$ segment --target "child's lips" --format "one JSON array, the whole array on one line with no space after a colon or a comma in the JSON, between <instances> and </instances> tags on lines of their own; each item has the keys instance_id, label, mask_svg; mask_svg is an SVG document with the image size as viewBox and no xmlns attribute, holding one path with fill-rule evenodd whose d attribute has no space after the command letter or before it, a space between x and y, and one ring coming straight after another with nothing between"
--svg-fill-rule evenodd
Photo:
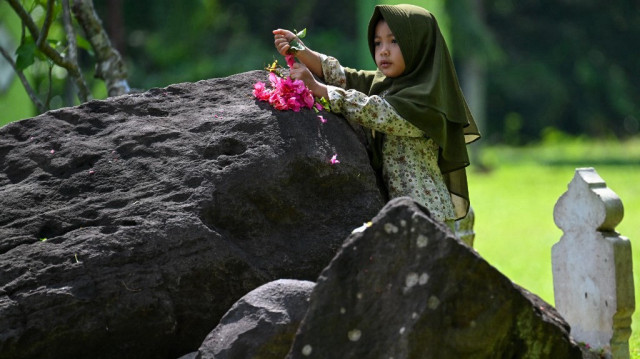
<instances>
[{"instance_id":1,"label":"child's lips","mask_svg":"<svg viewBox=\"0 0 640 359\"><path fill-rule=\"evenodd\" d=\"M389 61L381 61L379 66L382 68L386 68L391 66L393 64Z\"/></svg>"}]
</instances>

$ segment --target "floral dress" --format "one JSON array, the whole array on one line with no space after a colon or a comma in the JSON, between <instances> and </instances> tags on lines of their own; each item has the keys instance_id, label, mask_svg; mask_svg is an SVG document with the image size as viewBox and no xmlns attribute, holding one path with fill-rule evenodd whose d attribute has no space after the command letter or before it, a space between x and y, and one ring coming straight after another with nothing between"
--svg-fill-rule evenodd
<instances>
[{"instance_id":1,"label":"floral dress","mask_svg":"<svg viewBox=\"0 0 640 359\"><path fill-rule=\"evenodd\" d=\"M322 67L332 111L341 114L348 120L359 124L365 127L386 134L382 149L383 164L382 175L391 198L409 196L427 208L434 219L444 222L452 222L455 217L451 198L438 165L438 145L422 131L400 116L388 102L384 100L384 94L369 96L359 91L346 89L346 80L344 69L335 58L323 56Z\"/></svg>"}]
</instances>

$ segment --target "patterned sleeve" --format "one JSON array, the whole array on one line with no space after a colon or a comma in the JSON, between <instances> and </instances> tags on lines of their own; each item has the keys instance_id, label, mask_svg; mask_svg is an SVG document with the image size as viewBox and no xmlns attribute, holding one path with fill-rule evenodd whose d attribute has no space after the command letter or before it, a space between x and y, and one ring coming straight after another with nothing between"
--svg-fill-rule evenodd
<instances>
[{"instance_id":1,"label":"patterned sleeve","mask_svg":"<svg viewBox=\"0 0 640 359\"><path fill-rule=\"evenodd\" d=\"M333 112L340 113L348 120L355 122L363 126L389 135L411 137L423 137L425 133L401 117L389 103L379 96L368 96L361 92L353 90L346 90L333 86L327 86L330 105Z\"/></svg>"},{"instance_id":2,"label":"patterned sleeve","mask_svg":"<svg viewBox=\"0 0 640 359\"><path fill-rule=\"evenodd\" d=\"M325 83L329 85L336 86L342 88L346 88L346 78L344 68L340 64L336 58L324 55L322 58L322 67L324 79Z\"/></svg>"}]
</instances>

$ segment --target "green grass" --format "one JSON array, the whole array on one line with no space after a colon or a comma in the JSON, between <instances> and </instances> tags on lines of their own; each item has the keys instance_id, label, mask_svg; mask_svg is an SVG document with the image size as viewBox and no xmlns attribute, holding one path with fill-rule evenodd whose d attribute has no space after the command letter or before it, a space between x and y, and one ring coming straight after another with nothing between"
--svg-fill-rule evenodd
<instances>
[{"instance_id":1,"label":"green grass","mask_svg":"<svg viewBox=\"0 0 640 359\"><path fill-rule=\"evenodd\" d=\"M551 247L562 237L562 231L556 227L553 218L553 209L556 202L566 190L578 167L593 167L608 185L622 200L625 214L623 220L615 229L622 235L630 239L632 243L634 273L639 273L640 257L640 244L633 242L640 240L640 228L637 224L640 213L640 139L624 141L592 141L581 139L553 138L540 145L523 148L495 147L482 148L479 156L490 170L483 172L472 166L468 174L472 205L476 214L475 231L475 247L485 259L513 281L553 304L553 288L551 264ZM637 309L632 318L632 336L630 340L631 358L640 358L640 314ZM636 298L640 295L638 278L634 278Z\"/></svg>"}]
</instances>

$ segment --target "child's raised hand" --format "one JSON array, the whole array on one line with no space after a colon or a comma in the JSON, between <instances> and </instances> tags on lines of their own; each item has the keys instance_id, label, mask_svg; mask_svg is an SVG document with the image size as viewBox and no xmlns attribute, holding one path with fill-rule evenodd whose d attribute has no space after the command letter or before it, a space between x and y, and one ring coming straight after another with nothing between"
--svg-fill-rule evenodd
<instances>
[{"instance_id":1,"label":"child's raised hand","mask_svg":"<svg viewBox=\"0 0 640 359\"><path fill-rule=\"evenodd\" d=\"M291 46L289 44L292 40L296 39L296 35L292 32L288 30L282 29L273 30L274 38L274 44L277 50L281 55L286 56ZM299 39L297 41L301 42Z\"/></svg>"}]
</instances>

